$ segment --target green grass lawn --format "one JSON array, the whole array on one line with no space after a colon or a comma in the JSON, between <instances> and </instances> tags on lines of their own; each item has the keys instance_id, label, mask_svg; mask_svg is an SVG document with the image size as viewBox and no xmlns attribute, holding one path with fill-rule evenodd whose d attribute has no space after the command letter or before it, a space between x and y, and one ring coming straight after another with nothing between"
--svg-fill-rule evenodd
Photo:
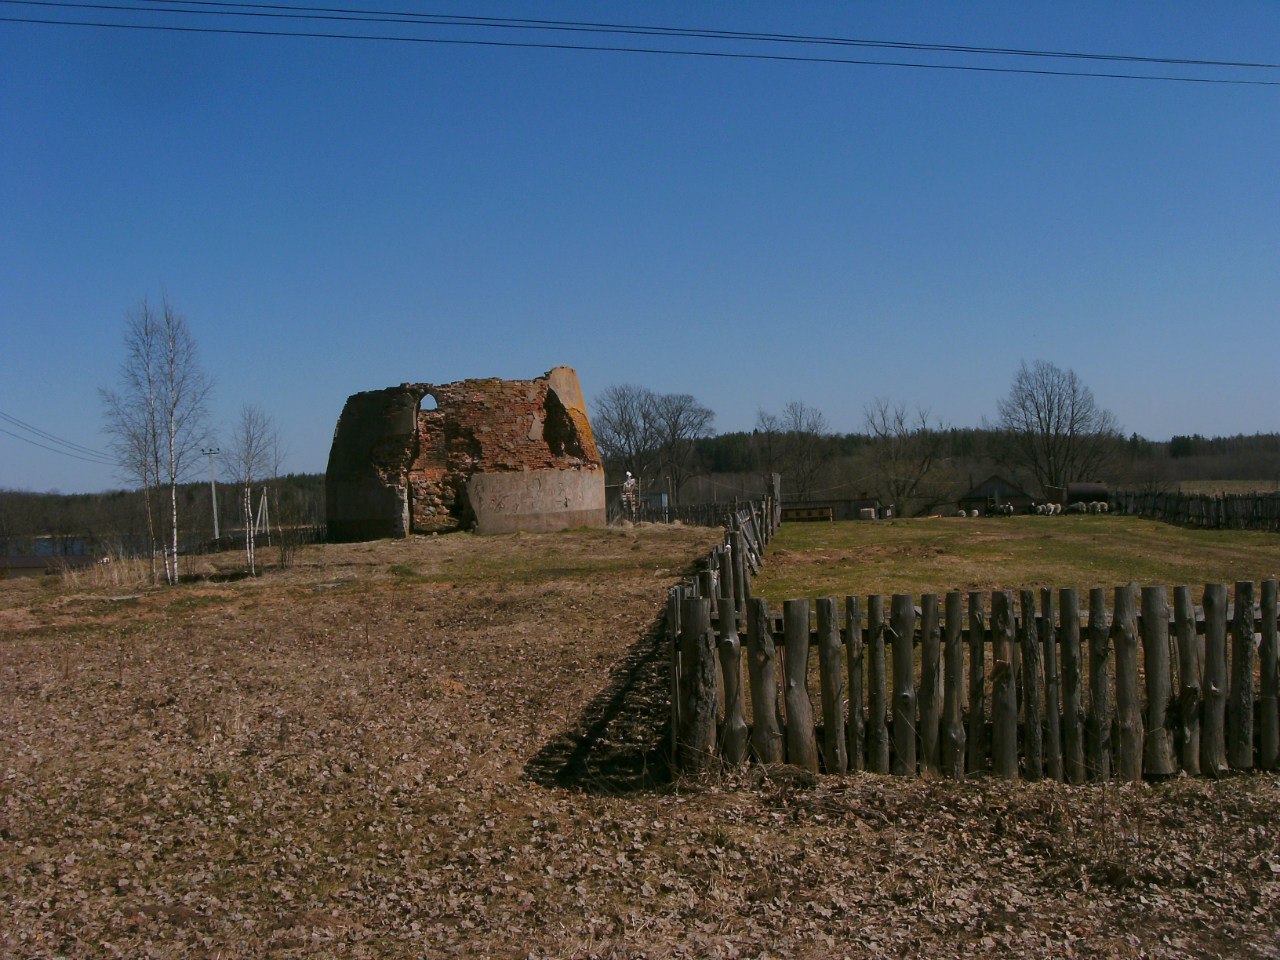
<instances>
[{"instance_id":1,"label":"green grass lawn","mask_svg":"<svg viewBox=\"0 0 1280 960\"><path fill-rule=\"evenodd\" d=\"M753 594L775 603L788 598L1053 587L1108 588L1134 581L1140 584L1190 585L1197 594L1204 583L1280 577L1280 537L1273 533L1191 530L1137 518L1112 516L1011 517L1007 518L948 518L784 524L766 552L766 562L752 585Z\"/></svg>"}]
</instances>

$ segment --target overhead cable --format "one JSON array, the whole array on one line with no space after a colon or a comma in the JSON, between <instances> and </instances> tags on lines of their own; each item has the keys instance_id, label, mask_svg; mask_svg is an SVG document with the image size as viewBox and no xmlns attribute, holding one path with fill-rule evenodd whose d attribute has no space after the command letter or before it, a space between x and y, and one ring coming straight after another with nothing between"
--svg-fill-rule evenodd
<instances>
[{"instance_id":1,"label":"overhead cable","mask_svg":"<svg viewBox=\"0 0 1280 960\"><path fill-rule=\"evenodd\" d=\"M339 40L519 49L531 49L709 58L713 59L887 67L976 73L1153 81L1242 86L1280 86L1280 81L1181 75L1062 70L1026 67L1005 67L974 64L938 63L760 53L720 50L560 43L445 37L364 34L309 30L276 30L167 24L110 22L83 20L0 16L0 22L106 29L213 35ZM168 12L195 15L198 11L103 4L97 6L130 13ZM0 4L39 5L94 8L84 4L54 4L47 0L0 0ZM690 38L690 34L665 33L672 38ZM1271 64L1240 64L1244 66L1271 68ZM305 20L317 18L298 15L286 19ZM1238 66L1222 60L1219 66ZM393 22L380 17L377 22ZM1024 55L1011 51L1009 55Z\"/></svg>"}]
</instances>

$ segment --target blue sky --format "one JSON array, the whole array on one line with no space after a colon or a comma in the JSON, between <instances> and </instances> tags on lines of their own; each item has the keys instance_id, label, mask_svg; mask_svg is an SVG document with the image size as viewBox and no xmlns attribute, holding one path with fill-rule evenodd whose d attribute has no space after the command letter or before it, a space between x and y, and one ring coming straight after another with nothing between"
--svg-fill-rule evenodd
<instances>
[{"instance_id":1,"label":"blue sky","mask_svg":"<svg viewBox=\"0 0 1280 960\"><path fill-rule=\"evenodd\" d=\"M144 297L166 296L188 319L215 385L214 424L229 424L243 402L271 412L289 445L288 470L323 471L335 421L348 394L407 381L443 382L474 376L532 377L561 362L577 367L588 398L617 382L693 394L715 411L719 430L750 429L758 413L798 398L823 410L833 430L856 431L873 396L918 404L958 427L991 418L1021 360L1045 359L1075 370L1126 428L1153 437L1280 430L1276 352L1280 298L1280 87L1228 86L528 49L219 36L0 23L0 411L92 449L106 446L97 388L116 382L124 314ZM461 3L445 7L406 0L349 0L340 7L652 24L875 39L1237 61L1279 61L1280 5L1272 3ZM0 487L81 491L122 485L110 469L59 456L0 433ZM1280 80L1280 71L966 58L836 47L837 56ZM0 3L0 16L59 17L83 13ZM498 38L462 29L421 35Z\"/></svg>"}]
</instances>

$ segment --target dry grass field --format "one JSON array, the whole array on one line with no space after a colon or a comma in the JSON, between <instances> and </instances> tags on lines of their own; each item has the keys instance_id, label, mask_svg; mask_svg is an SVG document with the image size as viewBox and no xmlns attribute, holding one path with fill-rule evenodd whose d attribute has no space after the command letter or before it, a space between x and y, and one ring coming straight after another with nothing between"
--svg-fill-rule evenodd
<instances>
[{"instance_id":1,"label":"dry grass field","mask_svg":"<svg viewBox=\"0 0 1280 960\"><path fill-rule=\"evenodd\" d=\"M92 581L0 581L0 956L208 958L637 957L1280 957L1279 785L1274 775L1129 786L1023 785L980 778L963 784L862 775L822 779L750 768L709 782L669 782L663 762L666 662L653 630L667 587L717 539L713 530L649 528L480 539L467 535L303 549L294 567L240 580L230 554L175 589L130 588Z\"/></svg>"},{"instance_id":2,"label":"dry grass field","mask_svg":"<svg viewBox=\"0 0 1280 960\"><path fill-rule=\"evenodd\" d=\"M770 547L769 561L753 585L755 593L772 601L801 597L1012 589L1076 587L1084 596L1091 587L1112 588L1135 580L1138 584L1190 585L1197 596L1205 583L1280 577L1280 539L1274 533L1185 529L1141 518L1106 515L1068 515L1055 517L937 518L874 522L796 523L784 525Z\"/></svg>"}]
</instances>

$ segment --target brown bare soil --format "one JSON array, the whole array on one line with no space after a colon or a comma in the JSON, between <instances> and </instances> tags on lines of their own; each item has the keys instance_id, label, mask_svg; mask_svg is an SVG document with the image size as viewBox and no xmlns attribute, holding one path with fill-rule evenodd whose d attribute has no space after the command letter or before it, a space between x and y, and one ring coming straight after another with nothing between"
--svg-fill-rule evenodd
<instances>
[{"instance_id":1,"label":"brown bare soil","mask_svg":"<svg viewBox=\"0 0 1280 960\"><path fill-rule=\"evenodd\" d=\"M962 784L864 775L815 779L794 771L747 769L714 781L670 783L664 764L667 664L654 630L666 587L710 547L714 530L643 528L483 539L465 535L304 550L294 568L236 580L237 558L227 554L175 589L35 581L0 582L0 955L18 957L1100 957L1280 957L1279 785L1274 774L1120 787L1007 784L985 778Z\"/></svg>"}]
</instances>

